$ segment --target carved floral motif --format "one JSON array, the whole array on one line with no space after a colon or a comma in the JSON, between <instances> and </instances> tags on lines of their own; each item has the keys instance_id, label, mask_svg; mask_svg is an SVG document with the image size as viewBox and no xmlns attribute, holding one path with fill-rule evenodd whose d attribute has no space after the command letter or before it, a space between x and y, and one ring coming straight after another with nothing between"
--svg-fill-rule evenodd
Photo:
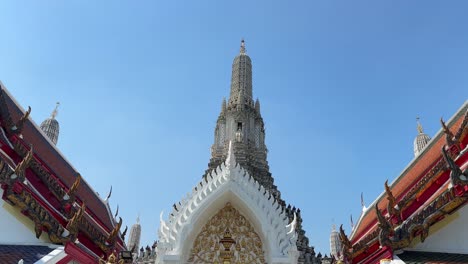
<instances>
[{"instance_id":1,"label":"carved floral motif","mask_svg":"<svg viewBox=\"0 0 468 264\"><path fill-rule=\"evenodd\" d=\"M257 263L261 264L266 263L261 239L254 229L250 222L233 207L229 203L207 222L196 238L190 254L189 263L240 263Z\"/></svg>"}]
</instances>

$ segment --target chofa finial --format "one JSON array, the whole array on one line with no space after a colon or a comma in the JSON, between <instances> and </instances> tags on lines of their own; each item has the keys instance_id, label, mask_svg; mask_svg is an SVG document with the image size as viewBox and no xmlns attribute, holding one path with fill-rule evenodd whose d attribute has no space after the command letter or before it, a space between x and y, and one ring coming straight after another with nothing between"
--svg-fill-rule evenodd
<instances>
[{"instance_id":1,"label":"chofa finial","mask_svg":"<svg viewBox=\"0 0 468 264\"><path fill-rule=\"evenodd\" d=\"M240 51L241 54L245 54L246 52L245 46L245 42L243 38L242 38L241 42Z\"/></svg>"},{"instance_id":2,"label":"chofa finial","mask_svg":"<svg viewBox=\"0 0 468 264\"><path fill-rule=\"evenodd\" d=\"M56 106L52 113L51 114L51 118L55 119L56 115L57 117L58 112L58 108L60 104L60 102L58 102L57 101Z\"/></svg>"}]
</instances>

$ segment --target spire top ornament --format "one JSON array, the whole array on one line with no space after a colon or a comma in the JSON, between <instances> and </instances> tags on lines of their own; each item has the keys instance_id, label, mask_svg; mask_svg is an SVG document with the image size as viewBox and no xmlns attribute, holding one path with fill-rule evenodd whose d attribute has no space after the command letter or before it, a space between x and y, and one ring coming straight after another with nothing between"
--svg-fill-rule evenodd
<instances>
[{"instance_id":1,"label":"spire top ornament","mask_svg":"<svg viewBox=\"0 0 468 264\"><path fill-rule=\"evenodd\" d=\"M56 115L57 117L58 112L58 108L60 104L60 102L57 102L56 105L55 109L52 111L51 116L52 119L55 119Z\"/></svg>"},{"instance_id":2,"label":"spire top ornament","mask_svg":"<svg viewBox=\"0 0 468 264\"><path fill-rule=\"evenodd\" d=\"M423 133L423 128L419 120L421 119L418 117L416 117L417 125L417 129L419 134L423 134L424 132Z\"/></svg>"},{"instance_id":3,"label":"spire top ornament","mask_svg":"<svg viewBox=\"0 0 468 264\"><path fill-rule=\"evenodd\" d=\"M241 39L240 54L245 54L246 52L245 46L245 42L243 38Z\"/></svg>"}]
</instances>

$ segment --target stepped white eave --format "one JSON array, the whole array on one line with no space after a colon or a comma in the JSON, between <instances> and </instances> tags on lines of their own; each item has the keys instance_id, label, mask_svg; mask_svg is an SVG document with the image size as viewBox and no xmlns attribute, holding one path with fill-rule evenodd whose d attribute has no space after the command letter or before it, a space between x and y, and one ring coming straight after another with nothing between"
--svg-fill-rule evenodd
<instances>
[{"instance_id":1,"label":"stepped white eave","mask_svg":"<svg viewBox=\"0 0 468 264\"><path fill-rule=\"evenodd\" d=\"M272 261L286 258L291 259L297 250L296 243L296 216L290 224L288 218L281 207L271 193L262 186L243 168L237 163L230 142L228 156L226 161L215 169L193 189L192 193L190 193L178 203L175 206L167 221L163 221L163 212L161 212L160 219L160 226L158 232L159 239L158 246L158 257L162 255L182 255L188 245L186 241L192 231L191 227L203 213L222 193L231 192L248 207L250 211L254 213L254 217L259 221L261 230L256 231L263 234L265 239L264 243L267 248L267 254Z\"/></svg>"}]
</instances>

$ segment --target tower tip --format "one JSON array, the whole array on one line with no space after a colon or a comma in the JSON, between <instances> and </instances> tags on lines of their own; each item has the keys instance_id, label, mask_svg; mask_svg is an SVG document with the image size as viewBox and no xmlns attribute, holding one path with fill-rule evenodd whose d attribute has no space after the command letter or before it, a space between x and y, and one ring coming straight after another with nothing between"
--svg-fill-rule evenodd
<instances>
[{"instance_id":1,"label":"tower tip","mask_svg":"<svg viewBox=\"0 0 468 264\"><path fill-rule=\"evenodd\" d=\"M417 129L419 134L423 134L423 128L419 120L420 120L419 116L417 116L416 119L417 125Z\"/></svg>"},{"instance_id":2,"label":"tower tip","mask_svg":"<svg viewBox=\"0 0 468 264\"><path fill-rule=\"evenodd\" d=\"M245 43L244 38L241 39L240 54L245 54L246 50L245 47Z\"/></svg>"},{"instance_id":3,"label":"tower tip","mask_svg":"<svg viewBox=\"0 0 468 264\"><path fill-rule=\"evenodd\" d=\"M52 113L51 114L51 118L55 119L56 115L57 117L58 112L58 108L60 104L60 102L58 102L57 101L56 106Z\"/></svg>"}]
</instances>

